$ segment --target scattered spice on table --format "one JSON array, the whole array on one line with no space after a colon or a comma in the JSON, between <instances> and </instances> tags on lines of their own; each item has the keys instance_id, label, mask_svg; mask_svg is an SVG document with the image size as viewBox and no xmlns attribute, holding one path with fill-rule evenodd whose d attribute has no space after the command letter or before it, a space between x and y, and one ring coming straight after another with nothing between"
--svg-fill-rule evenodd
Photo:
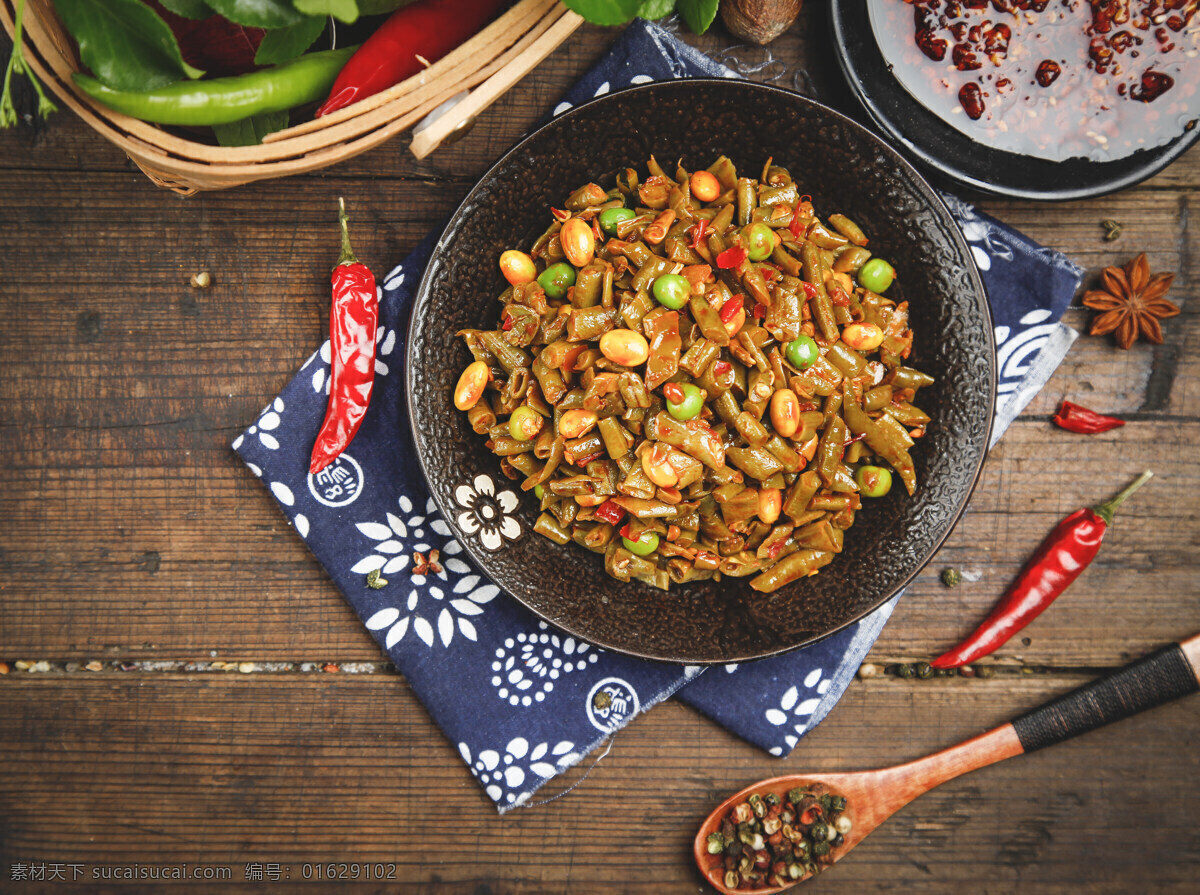
<instances>
[{"instance_id":1,"label":"scattered spice on table","mask_svg":"<svg viewBox=\"0 0 1200 895\"><path fill-rule=\"evenodd\" d=\"M1085 306L1102 312L1094 318L1089 332L1092 336L1114 333L1118 346L1128 350L1140 336L1156 344L1162 344L1163 336L1159 321L1180 314L1179 307L1164 298L1174 279L1174 273L1160 273L1151 275L1147 256L1142 253L1123 266L1106 267L1101 273L1102 289L1085 291L1082 301Z\"/></svg>"},{"instance_id":2,"label":"scattered spice on table","mask_svg":"<svg viewBox=\"0 0 1200 895\"><path fill-rule=\"evenodd\" d=\"M1103 415L1082 406L1064 399L1053 419L1053 423L1066 430L1081 434L1097 434L1124 426L1125 421L1116 417Z\"/></svg>"},{"instance_id":3,"label":"scattered spice on table","mask_svg":"<svg viewBox=\"0 0 1200 895\"><path fill-rule=\"evenodd\" d=\"M941 581L946 588L955 588L962 580L962 574L958 569L951 567L944 568L940 575Z\"/></svg>"},{"instance_id":4,"label":"scattered spice on table","mask_svg":"<svg viewBox=\"0 0 1200 895\"><path fill-rule=\"evenodd\" d=\"M374 381L376 328L378 319L378 303L375 279L370 270L357 260L350 245L347 216L343 199L339 197L339 220L342 240L341 253L332 274L333 297L330 318L331 384L327 412L313 448L310 467L311 474L319 472L335 460L351 442L357 432L368 409Z\"/></svg>"},{"instance_id":5,"label":"scattered spice on table","mask_svg":"<svg viewBox=\"0 0 1200 895\"><path fill-rule=\"evenodd\" d=\"M1101 226L1105 231L1104 236L1104 240L1110 242L1117 240L1122 235L1123 225L1112 219L1104 219L1100 222Z\"/></svg>"},{"instance_id":6,"label":"scattered spice on table","mask_svg":"<svg viewBox=\"0 0 1200 895\"><path fill-rule=\"evenodd\" d=\"M842 845L853 824L847 812L847 799L820 783L813 782L791 789L782 796L774 792L750 794L747 799L734 805L721 823L720 829L706 837L707 853L715 858L709 872L721 878L726 888L747 890L788 885L807 876L814 875L834 862L836 849Z\"/></svg>"},{"instance_id":7,"label":"scattered spice on table","mask_svg":"<svg viewBox=\"0 0 1200 895\"><path fill-rule=\"evenodd\" d=\"M366 573L366 583L369 588L374 589L381 589L388 584L387 579L382 578L379 568Z\"/></svg>"},{"instance_id":8,"label":"scattered spice on table","mask_svg":"<svg viewBox=\"0 0 1200 895\"><path fill-rule=\"evenodd\" d=\"M935 669L956 668L992 653L1039 615L1075 580L1097 555L1106 531L1120 505L1153 476L1147 471L1110 500L1094 507L1079 509L1067 517L1049 534L989 615L967 639L932 662Z\"/></svg>"}]
</instances>

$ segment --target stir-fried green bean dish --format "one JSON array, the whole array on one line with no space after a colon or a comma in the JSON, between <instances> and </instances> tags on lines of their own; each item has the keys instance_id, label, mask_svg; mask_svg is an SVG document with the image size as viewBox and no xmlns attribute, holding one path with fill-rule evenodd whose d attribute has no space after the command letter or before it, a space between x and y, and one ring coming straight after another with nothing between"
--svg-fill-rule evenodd
<instances>
[{"instance_id":1,"label":"stir-fried green bean dish","mask_svg":"<svg viewBox=\"0 0 1200 895\"><path fill-rule=\"evenodd\" d=\"M603 556L607 573L623 581L636 579L666 590L670 582L752 575L750 586L766 593L817 571L840 550L864 498L884 497L897 475L910 495L917 486L910 450L931 419L913 404L915 393L933 378L906 365L913 343L907 304L884 297L896 273L885 260L871 257L867 236L852 220L835 212L822 220L786 170L768 159L758 179L741 176L724 156L706 170L666 172L652 156L644 181L632 167L619 174L611 190L590 182L573 192L529 251L506 250L498 260L506 281L498 329L460 331L474 359L460 377L453 399L499 459L503 473L541 500L535 531L562 545L572 541Z\"/></svg>"}]
</instances>

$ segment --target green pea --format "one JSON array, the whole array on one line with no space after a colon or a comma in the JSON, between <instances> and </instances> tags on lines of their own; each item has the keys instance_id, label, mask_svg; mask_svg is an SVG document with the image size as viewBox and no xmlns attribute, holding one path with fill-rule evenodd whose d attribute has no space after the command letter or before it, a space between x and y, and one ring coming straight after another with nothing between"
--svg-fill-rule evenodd
<instances>
[{"instance_id":1,"label":"green pea","mask_svg":"<svg viewBox=\"0 0 1200 895\"><path fill-rule=\"evenodd\" d=\"M885 292L895 279L895 270L886 260L875 258L866 262L859 271L858 275L859 283L865 288L878 294Z\"/></svg>"},{"instance_id":2,"label":"green pea","mask_svg":"<svg viewBox=\"0 0 1200 895\"><path fill-rule=\"evenodd\" d=\"M667 398L666 405L671 416L680 421L686 421L697 417L701 412L704 405L703 394L700 388L690 383L679 383L679 388L683 391L685 396L683 400L676 403Z\"/></svg>"},{"instance_id":3,"label":"green pea","mask_svg":"<svg viewBox=\"0 0 1200 895\"><path fill-rule=\"evenodd\" d=\"M788 362L801 371L812 366L820 357L819 350L813 338L805 334L803 334L788 344L786 350L786 355Z\"/></svg>"},{"instance_id":4,"label":"green pea","mask_svg":"<svg viewBox=\"0 0 1200 895\"><path fill-rule=\"evenodd\" d=\"M892 485L892 474L887 468L870 465L865 465L858 468L855 474L855 479L862 495L873 498L880 498L889 493Z\"/></svg>"},{"instance_id":5,"label":"green pea","mask_svg":"<svg viewBox=\"0 0 1200 895\"><path fill-rule=\"evenodd\" d=\"M687 302L691 293L691 286L689 281L680 274L664 274L656 278L652 287L654 298L662 305L670 309L681 309Z\"/></svg>"},{"instance_id":6,"label":"green pea","mask_svg":"<svg viewBox=\"0 0 1200 895\"><path fill-rule=\"evenodd\" d=\"M543 419L533 408L527 405L521 405L514 410L509 419L509 430L512 438L522 441L529 441L537 436L543 426Z\"/></svg>"},{"instance_id":7,"label":"green pea","mask_svg":"<svg viewBox=\"0 0 1200 895\"><path fill-rule=\"evenodd\" d=\"M659 538L658 534L648 529L643 531L636 541L631 540L622 536L623 543L626 549L638 556L646 556L654 552L657 548L659 544Z\"/></svg>"},{"instance_id":8,"label":"green pea","mask_svg":"<svg viewBox=\"0 0 1200 895\"><path fill-rule=\"evenodd\" d=\"M618 224L623 221L629 220L637 216L633 210L623 207L616 207L606 209L599 214L599 222L602 229L609 235L616 235Z\"/></svg>"},{"instance_id":9,"label":"green pea","mask_svg":"<svg viewBox=\"0 0 1200 895\"><path fill-rule=\"evenodd\" d=\"M775 245L773 231L766 223L758 222L748 226L741 231L742 242L747 251L749 259L756 262L765 260L771 256Z\"/></svg>"},{"instance_id":10,"label":"green pea","mask_svg":"<svg viewBox=\"0 0 1200 895\"><path fill-rule=\"evenodd\" d=\"M533 490L536 496L539 500L543 499L544 495L544 488L540 485L536 485Z\"/></svg>"},{"instance_id":11,"label":"green pea","mask_svg":"<svg viewBox=\"0 0 1200 895\"><path fill-rule=\"evenodd\" d=\"M576 281L576 271L571 265L565 262L558 262L548 267L538 276L537 281L545 291L547 297L554 299L560 299L566 296L568 288L574 285Z\"/></svg>"}]
</instances>

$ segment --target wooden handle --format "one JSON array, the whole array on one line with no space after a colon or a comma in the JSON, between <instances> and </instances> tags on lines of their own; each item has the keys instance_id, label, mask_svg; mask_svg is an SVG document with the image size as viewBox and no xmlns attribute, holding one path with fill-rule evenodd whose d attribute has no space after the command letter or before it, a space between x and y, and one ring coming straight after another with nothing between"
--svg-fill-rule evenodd
<instances>
[{"instance_id":1,"label":"wooden handle","mask_svg":"<svg viewBox=\"0 0 1200 895\"><path fill-rule=\"evenodd\" d=\"M1025 752L1032 752L1200 690L1200 670L1195 663L1200 657L1200 634L1180 644L1172 644L1107 676L1064 695L1015 719L1012 723Z\"/></svg>"}]
</instances>

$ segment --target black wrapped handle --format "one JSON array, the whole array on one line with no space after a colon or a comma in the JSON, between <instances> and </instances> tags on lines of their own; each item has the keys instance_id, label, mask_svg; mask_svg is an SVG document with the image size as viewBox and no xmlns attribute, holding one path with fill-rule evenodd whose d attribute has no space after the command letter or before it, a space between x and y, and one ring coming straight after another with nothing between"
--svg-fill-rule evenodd
<instances>
[{"instance_id":1,"label":"black wrapped handle","mask_svg":"<svg viewBox=\"0 0 1200 895\"><path fill-rule=\"evenodd\" d=\"M1172 644L1108 676L1081 687L1019 717L1011 722L1026 753L1057 743L1197 691L1200 687L1196 672L1179 644Z\"/></svg>"}]
</instances>

